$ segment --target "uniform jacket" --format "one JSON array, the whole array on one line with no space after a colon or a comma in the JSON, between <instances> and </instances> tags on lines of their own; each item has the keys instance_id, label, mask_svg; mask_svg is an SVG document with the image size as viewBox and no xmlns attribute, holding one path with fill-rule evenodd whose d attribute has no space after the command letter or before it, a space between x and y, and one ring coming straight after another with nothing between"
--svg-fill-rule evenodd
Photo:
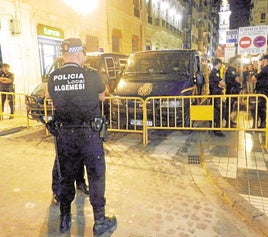
<instances>
[{"instance_id":1,"label":"uniform jacket","mask_svg":"<svg viewBox=\"0 0 268 237\"><path fill-rule=\"evenodd\" d=\"M58 121L63 122L70 124L80 124L84 122L90 122L95 117L99 117L100 115L99 101L98 94L105 91L105 87L101 80L99 74L95 71L80 67L76 64L72 63L66 63L62 68L58 69L51 74L48 83L48 90L51 97L53 101L53 105L55 106L55 116Z\"/></svg>"},{"instance_id":2,"label":"uniform jacket","mask_svg":"<svg viewBox=\"0 0 268 237\"><path fill-rule=\"evenodd\" d=\"M214 68L213 68L210 73L209 78L209 86L210 94L213 95L218 95L223 94L222 92L223 88L219 87L219 82L223 79L220 76L219 71L220 70L218 70Z\"/></svg>"},{"instance_id":3,"label":"uniform jacket","mask_svg":"<svg viewBox=\"0 0 268 237\"><path fill-rule=\"evenodd\" d=\"M264 94L264 95L268 96L268 65L267 65L263 67L260 72L255 75L255 76L257 80L255 89L256 93Z\"/></svg>"},{"instance_id":4,"label":"uniform jacket","mask_svg":"<svg viewBox=\"0 0 268 237\"><path fill-rule=\"evenodd\" d=\"M239 75L234 67L230 66L229 66L225 74L226 90L226 94L239 94L239 93L241 89L241 84L239 83L235 80L238 75L239 77Z\"/></svg>"},{"instance_id":5,"label":"uniform jacket","mask_svg":"<svg viewBox=\"0 0 268 237\"><path fill-rule=\"evenodd\" d=\"M5 73L2 71L0 71L0 77L3 77L8 78L12 80L12 83L7 84L3 83L0 82L0 91L8 92L12 92L14 91L13 88L14 74L10 72Z\"/></svg>"}]
</instances>

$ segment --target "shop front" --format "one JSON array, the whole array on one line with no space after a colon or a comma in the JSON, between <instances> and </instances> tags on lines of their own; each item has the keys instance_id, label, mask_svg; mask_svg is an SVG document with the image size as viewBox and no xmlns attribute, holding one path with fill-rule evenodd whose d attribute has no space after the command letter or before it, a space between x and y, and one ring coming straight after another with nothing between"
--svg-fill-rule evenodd
<instances>
[{"instance_id":1,"label":"shop front","mask_svg":"<svg viewBox=\"0 0 268 237\"><path fill-rule=\"evenodd\" d=\"M46 69L52 64L56 57L60 56L60 47L61 43L64 38L64 33L62 29L46 25L41 24L37 24L37 32L38 48L40 60L40 68L42 76L46 73Z\"/></svg>"}]
</instances>

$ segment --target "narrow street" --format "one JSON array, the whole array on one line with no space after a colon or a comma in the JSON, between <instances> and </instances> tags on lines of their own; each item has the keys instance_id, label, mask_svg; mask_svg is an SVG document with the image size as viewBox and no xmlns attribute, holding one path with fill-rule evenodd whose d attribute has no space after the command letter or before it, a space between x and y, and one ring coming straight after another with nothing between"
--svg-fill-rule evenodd
<instances>
[{"instance_id":1,"label":"narrow street","mask_svg":"<svg viewBox=\"0 0 268 237\"><path fill-rule=\"evenodd\" d=\"M136 134L112 133L105 145L107 168L106 196L107 200L106 214L116 214L118 221L118 228L113 236L120 237L257 237L262 235L252 230L242 217L237 215L231 207L225 204L217 193L212 183L207 177L202 167L198 164L188 164L188 157L189 153L185 153L185 147L192 147L190 153L194 158L198 153L198 143L194 136L182 135L178 132L168 133L163 131L153 134L154 139L148 146L144 147L141 142L141 136ZM0 137L1 154L0 171L1 175L0 184L1 197L0 220L1 237L38 237L75 236L79 237L86 236L92 236L93 217L91 207L86 196L78 192L72 206L72 226L70 234L64 235L59 232L59 207L52 203L51 184L51 171L55 155L52 136L45 136L45 131L37 127L31 129Z\"/></svg>"}]
</instances>

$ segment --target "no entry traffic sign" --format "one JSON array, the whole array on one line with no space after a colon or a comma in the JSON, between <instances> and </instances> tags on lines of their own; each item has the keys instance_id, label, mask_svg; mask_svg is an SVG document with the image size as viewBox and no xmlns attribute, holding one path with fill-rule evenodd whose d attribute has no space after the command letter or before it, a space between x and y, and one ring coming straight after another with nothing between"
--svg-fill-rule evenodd
<instances>
[{"instance_id":1,"label":"no entry traffic sign","mask_svg":"<svg viewBox=\"0 0 268 237\"><path fill-rule=\"evenodd\" d=\"M259 26L241 27L239 28L238 47L238 54L262 54L266 53L267 45L268 25L261 25Z\"/></svg>"},{"instance_id":2,"label":"no entry traffic sign","mask_svg":"<svg viewBox=\"0 0 268 237\"><path fill-rule=\"evenodd\" d=\"M239 44L241 48L247 48L251 45L252 41L251 38L247 37L244 37L239 40Z\"/></svg>"}]
</instances>

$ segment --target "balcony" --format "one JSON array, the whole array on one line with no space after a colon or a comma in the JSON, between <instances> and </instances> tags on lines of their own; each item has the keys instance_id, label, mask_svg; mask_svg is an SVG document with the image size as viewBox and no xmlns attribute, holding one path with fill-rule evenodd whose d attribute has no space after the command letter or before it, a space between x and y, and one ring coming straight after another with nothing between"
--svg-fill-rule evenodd
<instances>
[{"instance_id":1,"label":"balcony","mask_svg":"<svg viewBox=\"0 0 268 237\"><path fill-rule=\"evenodd\" d=\"M154 24L155 26L159 26L171 32L180 36L182 36L182 34L183 32L178 29L174 26L169 23L163 19L161 18L155 18L154 20Z\"/></svg>"}]
</instances>

